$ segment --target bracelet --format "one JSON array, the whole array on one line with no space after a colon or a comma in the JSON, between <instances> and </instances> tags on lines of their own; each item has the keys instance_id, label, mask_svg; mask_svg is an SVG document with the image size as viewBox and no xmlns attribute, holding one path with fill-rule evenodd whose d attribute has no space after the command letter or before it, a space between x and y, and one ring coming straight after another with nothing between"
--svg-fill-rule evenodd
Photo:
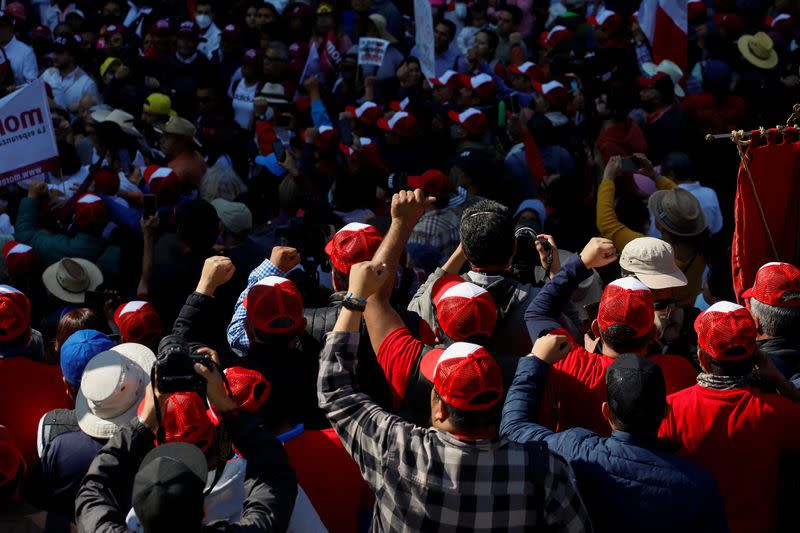
<instances>
[{"instance_id":1,"label":"bracelet","mask_svg":"<svg viewBox=\"0 0 800 533\"><path fill-rule=\"evenodd\" d=\"M344 308L352 311L363 312L365 309L367 304L367 300L353 296L351 292L344 299L342 303Z\"/></svg>"}]
</instances>

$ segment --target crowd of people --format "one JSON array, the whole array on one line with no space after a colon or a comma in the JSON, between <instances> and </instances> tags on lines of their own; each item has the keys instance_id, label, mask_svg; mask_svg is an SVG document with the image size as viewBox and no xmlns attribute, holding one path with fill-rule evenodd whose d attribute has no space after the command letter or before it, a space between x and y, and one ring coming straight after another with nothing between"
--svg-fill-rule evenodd
<instances>
[{"instance_id":1,"label":"crowd of people","mask_svg":"<svg viewBox=\"0 0 800 533\"><path fill-rule=\"evenodd\" d=\"M688 62L657 61L637 19L639 0L432 0L435 72L422 72L411 0L21 0L0 2L0 97L42 79L48 98L59 155L57 171L1 187L0 203L0 531L333 531L795 531L800 483L800 271L791 258L764 264L737 304L730 271L738 154L729 143L707 144L704 135L785 122L800 94L800 6L785 0L688 0ZM380 65L359 64L359 38L387 41Z\"/></svg>"}]
</instances>

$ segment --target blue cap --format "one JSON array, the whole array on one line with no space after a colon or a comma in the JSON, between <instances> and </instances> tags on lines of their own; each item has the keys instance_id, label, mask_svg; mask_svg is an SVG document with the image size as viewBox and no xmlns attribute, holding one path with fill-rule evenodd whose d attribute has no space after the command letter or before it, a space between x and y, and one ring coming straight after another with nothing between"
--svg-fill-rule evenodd
<instances>
[{"instance_id":1,"label":"blue cap","mask_svg":"<svg viewBox=\"0 0 800 533\"><path fill-rule=\"evenodd\" d=\"M112 348L115 344L107 335L95 330L86 329L75 332L62 344L60 351L60 360L62 372L65 379L70 386L78 388L85 368L89 361L98 354Z\"/></svg>"}]
</instances>

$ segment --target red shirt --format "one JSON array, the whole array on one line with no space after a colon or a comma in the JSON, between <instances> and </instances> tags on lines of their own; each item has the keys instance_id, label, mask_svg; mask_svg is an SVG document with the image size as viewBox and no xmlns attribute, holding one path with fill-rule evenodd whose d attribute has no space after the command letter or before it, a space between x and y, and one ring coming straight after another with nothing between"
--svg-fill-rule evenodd
<instances>
[{"instance_id":1,"label":"red shirt","mask_svg":"<svg viewBox=\"0 0 800 533\"><path fill-rule=\"evenodd\" d=\"M542 407L541 419L547 426L556 431L563 431L570 428L583 427L604 436L610 436L611 430L607 421L602 417L601 410L602 403L606 401L607 395L605 378L606 370L614 361L613 357L590 352L581 346L573 342L572 351L554 366L546 387ZM658 354L648 358L662 368L668 394L696 384L696 372L689 361L679 356Z\"/></svg>"},{"instance_id":2,"label":"red shirt","mask_svg":"<svg viewBox=\"0 0 800 533\"><path fill-rule=\"evenodd\" d=\"M28 466L38 463L38 455L36 445L38 422L45 413L54 409L73 407L72 402L66 393L60 366L34 361L24 356L0 358L0 424L5 425L13 436Z\"/></svg>"},{"instance_id":3,"label":"red shirt","mask_svg":"<svg viewBox=\"0 0 800 533\"><path fill-rule=\"evenodd\" d=\"M750 387L727 390L714 390L697 385L667 397L671 410L661 426L659 436L672 440L682 446L681 454L703 465L715 476L725 503L731 533L775 530L776 526L777 506L776 500L779 456L784 449L800 450L800 406L776 394L763 393Z\"/></svg>"},{"instance_id":4,"label":"red shirt","mask_svg":"<svg viewBox=\"0 0 800 533\"><path fill-rule=\"evenodd\" d=\"M408 328L403 326L391 332L382 342L376 355L377 360L384 372L392 390L394 409L399 408L400 404L405 397L408 383L417 361L424 346L423 342L413 336Z\"/></svg>"},{"instance_id":5,"label":"red shirt","mask_svg":"<svg viewBox=\"0 0 800 533\"><path fill-rule=\"evenodd\" d=\"M327 529L332 533L350 533L359 530L359 514L369 510L374 504L374 496L361 474L357 465L345 449L333 428L320 431L305 431L297 437L285 442L285 447L290 463L296 474L298 483L306 493Z\"/></svg>"}]
</instances>

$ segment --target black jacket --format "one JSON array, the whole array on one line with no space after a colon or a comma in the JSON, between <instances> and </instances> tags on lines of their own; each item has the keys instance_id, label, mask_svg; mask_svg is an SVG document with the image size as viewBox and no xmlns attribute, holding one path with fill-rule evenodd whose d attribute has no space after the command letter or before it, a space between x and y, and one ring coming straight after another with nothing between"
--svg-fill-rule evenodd
<instances>
[{"instance_id":1,"label":"black jacket","mask_svg":"<svg viewBox=\"0 0 800 533\"><path fill-rule=\"evenodd\" d=\"M770 357L772 361L785 377L793 383L796 387L800 388L800 341L790 339L783 337L777 337L757 341L759 349Z\"/></svg>"},{"instance_id":2,"label":"black jacket","mask_svg":"<svg viewBox=\"0 0 800 533\"><path fill-rule=\"evenodd\" d=\"M223 422L239 452L247 459L245 486L246 497L240 522L216 521L203 526L203 531L219 532L236 531L283 531L287 529L297 493L296 478L283 447L265 427L257 415L237 411L223 417ZM78 530L84 532L126 531L125 518L131 506L134 477L144 456L154 447L155 434L135 418L128 424L121 427L94 459L77 495L75 503Z\"/></svg>"}]
</instances>

